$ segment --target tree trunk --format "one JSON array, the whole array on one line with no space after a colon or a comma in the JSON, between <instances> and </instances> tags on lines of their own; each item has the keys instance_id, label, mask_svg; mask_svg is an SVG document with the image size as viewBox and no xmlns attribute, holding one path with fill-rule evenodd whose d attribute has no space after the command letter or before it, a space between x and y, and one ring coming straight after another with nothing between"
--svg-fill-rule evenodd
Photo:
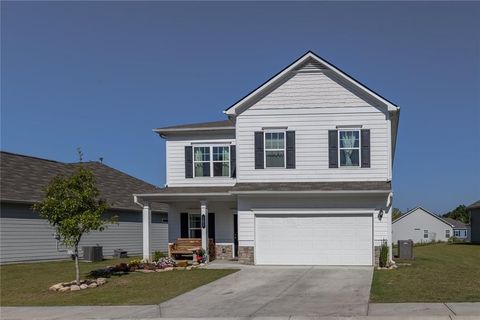
<instances>
[{"instance_id":1,"label":"tree trunk","mask_svg":"<svg viewBox=\"0 0 480 320\"><path fill-rule=\"evenodd\" d=\"M76 277L76 281L77 285L80 285L80 275L79 264L78 249L78 245L76 245L75 248L75 261Z\"/></svg>"}]
</instances>

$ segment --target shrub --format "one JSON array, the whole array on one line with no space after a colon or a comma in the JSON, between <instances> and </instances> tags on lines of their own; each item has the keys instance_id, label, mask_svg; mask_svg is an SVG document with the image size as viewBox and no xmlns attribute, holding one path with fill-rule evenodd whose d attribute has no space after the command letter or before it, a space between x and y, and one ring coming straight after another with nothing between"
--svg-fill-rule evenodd
<instances>
[{"instance_id":1,"label":"shrub","mask_svg":"<svg viewBox=\"0 0 480 320\"><path fill-rule=\"evenodd\" d=\"M106 268L103 268L99 269L93 270L89 272L89 277L96 278L108 278L110 277L112 273L110 269Z\"/></svg>"},{"instance_id":2,"label":"shrub","mask_svg":"<svg viewBox=\"0 0 480 320\"><path fill-rule=\"evenodd\" d=\"M387 267L388 263L388 258L389 250L388 245L386 241L383 241L381 247L380 247L379 266L382 267Z\"/></svg>"},{"instance_id":3,"label":"shrub","mask_svg":"<svg viewBox=\"0 0 480 320\"><path fill-rule=\"evenodd\" d=\"M164 258L168 256L163 252L159 251L155 251L153 257L153 261L158 261L162 258Z\"/></svg>"},{"instance_id":4,"label":"shrub","mask_svg":"<svg viewBox=\"0 0 480 320\"><path fill-rule=\"evenodd\" d=\"M142 263L143 262L139 259L133 259L128 263L129 267L139 268L139 267Z\"/></svg>"}]
</instances>

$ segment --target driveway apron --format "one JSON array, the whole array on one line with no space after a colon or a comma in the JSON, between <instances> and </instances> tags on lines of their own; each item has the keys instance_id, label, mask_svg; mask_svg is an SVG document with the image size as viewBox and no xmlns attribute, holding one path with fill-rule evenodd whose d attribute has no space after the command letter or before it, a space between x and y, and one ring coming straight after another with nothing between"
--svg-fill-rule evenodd
<instances>
[{"instance_id":1,"label":"driveway apron","mask_svg":"<svg viewBox=\"0 0 480 320\"><path fill-rule=\"evenodd\" d=\"M236 273L201 287L161 304L160 311L162 317L203 317L207 318L220 317L289 316L361 316L367 314L369 296L373 267L269 267L256 266L242 269Z\"/></svg>"}]
</instances>

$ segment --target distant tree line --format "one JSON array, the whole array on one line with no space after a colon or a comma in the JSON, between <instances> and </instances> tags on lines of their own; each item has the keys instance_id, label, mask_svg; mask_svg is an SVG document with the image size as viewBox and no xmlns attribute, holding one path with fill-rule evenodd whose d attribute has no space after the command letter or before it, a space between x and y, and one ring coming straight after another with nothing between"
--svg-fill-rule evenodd
<instances>
[{"instance_id":1,"label":"distant tree line","mask_svg":"<svg viewBox=\"0 0 480 320\"><path fill-rule=\"evenodd\" d=\"M464 223L467 224L469 223L469 214L466 206L462 204L458 206L454 209L442 215L442 217L455 219ZM397 208L393 208L392 211L392 221L394 221L401 217L404 213L399 209Z\"/></svg>"},{"instance_id":2,"label":"distant tree line","mask_svg":"<svg viewBox=\"0 0 480 320\"><path fill-rule=\"evenodd\" d=\"M463 205L460 205L453 210L444 214L443 217L450 218L460 221L467 224L469 223L469 214L466 206L462 204Z\"/></svg>"}]
</instances>

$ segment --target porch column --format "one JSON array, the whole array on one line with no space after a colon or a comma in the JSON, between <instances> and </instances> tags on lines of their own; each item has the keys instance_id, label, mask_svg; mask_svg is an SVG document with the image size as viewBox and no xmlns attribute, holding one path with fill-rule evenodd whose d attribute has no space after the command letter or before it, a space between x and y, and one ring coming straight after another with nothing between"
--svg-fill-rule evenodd
<instances>
[{"instance_id":1,"label":"porch column","mask_svg":"<svg viewBox=\"0 0 480 320\"><path fill-rule=\"evenodd\" d=\"M201 201L201 225L202 245L202 249L205 250L206 259L207 263L209 259L209 254L208 249L209 249L208 228L208 212L207 201Z\"/></svg>"},{"instance_id":2,"label":"porch column","mask_svg":"<svg viewBox=\"0 0 480 320\"><path fill-rule=\"evenodd\" d=\"M145 203L143 207L142 213L143 223L143 261L150 261L151 259L151 210L150 205L149 203Z\"/></svg>"}]
</instances>

